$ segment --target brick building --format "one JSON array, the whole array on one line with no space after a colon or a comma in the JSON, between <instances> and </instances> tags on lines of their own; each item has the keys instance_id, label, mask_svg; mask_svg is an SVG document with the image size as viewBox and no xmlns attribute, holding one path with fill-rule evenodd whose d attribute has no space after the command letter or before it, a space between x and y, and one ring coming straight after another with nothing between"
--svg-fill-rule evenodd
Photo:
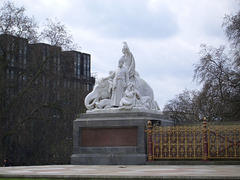
<instances>
[{"instance_id":1,"label":"brick building","mask_svg":"<svg viewBox=\"0 0 240 180\"><path fill-rule=\"evenodd\" d=\"M91 75L91 58L90 54L74 51L62 51L60 47L53 46L43 43L29 44L27 39L20 38L9 35L0 35L0 56L1 70L0 68L1 85L0 89L1 93L1 113L0 117L1 133L1 140L5 148L0 149L2 156L6 156L17 165L42 164L61 163L66 163L71 153L71 147L63 147L66 146L71 146L72 130L72 123L77 114L85 111L84 102L85 96L92 90L95 80Z\"/></svg>"}]
</instances>

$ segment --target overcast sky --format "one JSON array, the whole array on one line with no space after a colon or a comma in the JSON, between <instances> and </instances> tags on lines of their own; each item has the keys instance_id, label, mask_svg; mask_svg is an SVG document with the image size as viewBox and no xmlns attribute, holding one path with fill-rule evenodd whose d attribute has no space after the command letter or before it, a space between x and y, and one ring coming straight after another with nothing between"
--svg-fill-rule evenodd
<instances>
[{"instance_id":1,"label":"overcast sky","mask_svg":"<svg viewBox=\"0 0 240 180\"><path fill-rule=\"evenodd\" d=\"M69 29L74 38L74 42L81 46L83 52L90 53L92 62L92 72L96 72L100 78L107 75L110 70L116 69L118 60L122 55L122 42L126 41L135 58L136 64L136 69L144 80L148 82L153 89L155 94L155 98L162 110L167 102L185 89L191 90L201 88L192 81L194 67L193 64L197 63L199 59L200 44L207 44L216 47L222 44L226 44L227 40L222 28L222 21L225 14L235 14L239 8L240 1L234 0L12 0L17 6L25 6L27 15L32 16L41 24L47 18L53 19L56 17ZM0 6L3 5L4 0L0 0Z\"/></svg>"}]
</instances>

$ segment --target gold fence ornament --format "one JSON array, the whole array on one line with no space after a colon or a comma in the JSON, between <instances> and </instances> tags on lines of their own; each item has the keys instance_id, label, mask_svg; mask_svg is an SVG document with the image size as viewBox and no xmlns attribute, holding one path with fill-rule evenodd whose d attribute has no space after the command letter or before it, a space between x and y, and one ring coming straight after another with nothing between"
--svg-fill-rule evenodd
<instances>
[{"instance_id":1,"label":"gold fence ornament","mask_svg":"<svg viewBox=\"0 0 240 180\"><path fill-rule=\"evenodd\" d=\"M204 118L202 124L203 125L190 125L170 127L157 126L153 126L151 121L148 121L147 130L147 145L148 159L149 161L161 159L201 159L205 161L209 159L240 159L240 125L216 125L212 123L208 123L206 118Z\"/></svg>"}]
</instances>

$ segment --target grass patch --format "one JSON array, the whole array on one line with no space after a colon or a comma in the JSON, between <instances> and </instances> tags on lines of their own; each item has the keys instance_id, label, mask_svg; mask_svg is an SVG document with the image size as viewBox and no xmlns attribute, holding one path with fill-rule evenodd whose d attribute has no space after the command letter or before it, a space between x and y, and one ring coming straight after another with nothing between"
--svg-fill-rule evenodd
<instances>
[{"instance_id":1,"label":"grass patch","mask_svg":"<svg viewBox=\"0 0 240 180\"><path fill-rule=\"evenodd\" d=\"M54 180L52 179L40 178L0 178L0 180ZM55 180L65 180L63 179L53 179Z\"/></svg>"}]
</instances>

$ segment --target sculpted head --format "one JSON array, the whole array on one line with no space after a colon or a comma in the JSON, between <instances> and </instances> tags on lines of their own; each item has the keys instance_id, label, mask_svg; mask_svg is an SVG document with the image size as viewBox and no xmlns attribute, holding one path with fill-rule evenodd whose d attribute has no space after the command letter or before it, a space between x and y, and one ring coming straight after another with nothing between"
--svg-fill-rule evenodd
<instances>
[{"instance_id":1,"label":"sculpted head","mask_svg":"<svg viewBox=\"0 0 240 180\"><path fill-rule=\"evenodd\" d=\"M108 81L103 78L99 78L95 83L94 87L95 89L100 87L101 88L106 87L108 83Z\"/></svg>"},{"instance_id":2,"label":"sculpted head","mask_svg":"<svg viewBox=\"0 0 240 180\"><path fill-rule=\"evenodd\" d=\"M128 85L128 89L130 90L134 90L135 88L135 84L132 82L131 81Z\"/></svg>"},{"instance_id":3,"label":"sculpted head","mask_svg":"<svg viewBox=\"0 0 240 180\"><path fill-rule=\"evenodd\" d=\"M123 42L123 45L122 52L124 55L130 52L130 50L126 42Z\"/></svg>"},{"instance_id":4,"label":"sculpted head","mask_svg":"<svg viewBox=\"0 0 240 180\"><path fill-rule=\"evenodd\" d=\"M123 67L124 61L125 61L124 57L121 57L118 62L118 67L121 67L119 68Z\"/></svg>"}]
</instances>

